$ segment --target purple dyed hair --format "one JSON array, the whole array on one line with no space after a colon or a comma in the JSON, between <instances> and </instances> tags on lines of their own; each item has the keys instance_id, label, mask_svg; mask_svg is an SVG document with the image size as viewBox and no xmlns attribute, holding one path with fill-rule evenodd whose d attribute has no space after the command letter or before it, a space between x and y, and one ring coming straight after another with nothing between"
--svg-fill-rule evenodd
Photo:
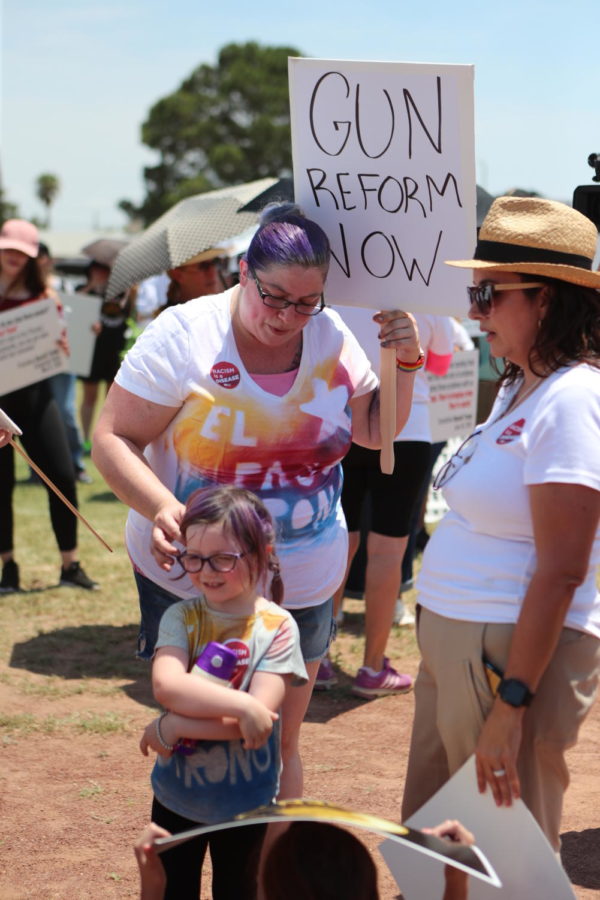
<instances>
[{"instance_id":1,"label":"purple dyed hair","mask_svg":"<svg viewBox=\"0 0 600 900\"><path fill-rule=\"evenodd\" d=\"M260 499L250 491L230 485L220 485L200 489L191 494L186 504L186 512L179 528L185 539L188 528L194 525L222 525L224 532L233 538L240 548L250 556L249 564L252 575L265 588L269 571L272 575L270 590L272 600L279 605L283 599L283 586L278 559L274 551L275 537L274 523L270 514Z\"/></svg>"},{"instance_id":2,"label":"purple dyed hair","mask_svg":"<svg viewBox=\"0 0 600 900\"><path fill-rule=\"evenodd\" d=\"M323 268L327 271L330 260L330 245L327 236L320 226L305 216L299 207L291 203L284 203L266 207L261 216L260 225L251 242L246 255L246 259L252 272L265 269L273 265L297 265L307 268Z\"/></svg>"}]
</instances>

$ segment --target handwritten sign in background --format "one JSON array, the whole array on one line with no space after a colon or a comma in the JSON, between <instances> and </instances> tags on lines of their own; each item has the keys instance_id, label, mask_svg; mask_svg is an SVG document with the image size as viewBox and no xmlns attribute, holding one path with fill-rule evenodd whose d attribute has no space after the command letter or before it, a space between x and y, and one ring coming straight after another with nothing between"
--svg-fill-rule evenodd
<instances>
[{"instance_id":1,"label":"handwritten sign in background","mask_svg":"<svg viewBox=\"0 0 600 900\"><path fill-rule=\"evenodd\" d=\"M65 366L64 356L56 344L60 335L61 327L55 299L48 299L24 304L0 314L0 393L6 394L39 381L64 370Z\"/></svg>"},{"instance_id":2,"label":"handwritten sign in background","mask_svg":"<svg viewBox=\"0 0 600 900\"><path fill-rule=\"evenodd\" d=\"M290 58L289 69L295 197L306 214L322 225L330 240L333 254L326 290L328 302L383 309L402 308L440 314L464 314L466 308L465 287L470 273L445 266L443 260L471 258L476 238L476 201L473 111L473 66L339 61Z\"/></svg>"}]
</instances>

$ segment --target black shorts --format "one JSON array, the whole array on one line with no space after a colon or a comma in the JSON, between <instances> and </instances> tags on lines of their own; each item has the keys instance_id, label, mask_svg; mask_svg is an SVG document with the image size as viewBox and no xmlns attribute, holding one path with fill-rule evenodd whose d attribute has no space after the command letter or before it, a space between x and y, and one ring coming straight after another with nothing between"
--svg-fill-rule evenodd
<instances>
[{"instance_id":1,"label":"black shorts","mask_svg":"<svg viewBox=\"0 0 600 900\"><path fill-rule=\"evenodd\" d=\"M430 442L396 441L394 445L395 466L392 475L382 474L380 467L380 451L367 449L353 443L349 452L343 461L344 481L341 500L349 531L359 531L361 524L361 512L366 496L370 494L371 510L369 530L389 537L405 537L409 534L411 517L423 480L427 476L430 459Z\"/></svg>"}]
</instances>

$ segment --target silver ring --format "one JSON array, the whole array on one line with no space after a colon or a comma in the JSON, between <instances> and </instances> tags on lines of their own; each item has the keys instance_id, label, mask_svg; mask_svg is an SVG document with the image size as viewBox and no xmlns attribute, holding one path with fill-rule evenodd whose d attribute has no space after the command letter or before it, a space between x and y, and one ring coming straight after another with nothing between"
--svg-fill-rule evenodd
<instances>
[{"instance_id":1,"label":"silver ring","mask_svg":"<svg viewBox=\"0 0 600 900\"><path fill-rule=\"evenodd\" d=\"M503 768L500 769L494 770L493 769L492 774L496 777L501 777L505 775L506 775L506 770Z\"/></svg>"}]
</instances>

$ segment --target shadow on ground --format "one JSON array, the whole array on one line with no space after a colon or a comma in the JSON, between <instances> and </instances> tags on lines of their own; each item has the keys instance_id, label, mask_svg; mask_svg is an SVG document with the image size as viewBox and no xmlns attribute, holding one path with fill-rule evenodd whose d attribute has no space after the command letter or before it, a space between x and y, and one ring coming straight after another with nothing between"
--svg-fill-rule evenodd
<instances>
[{"instance_id":1,"label":"shadow on ground","mask_svg":"<svg viewBox=\"0 0 600 900\"><path fill-rule=\"evenodd\" d=\"M580 832L571 831L561 834L561 858L563 866L571 883L588 889L600 891L600 828L586 829Z\"/></svg>"}]
</instances>

